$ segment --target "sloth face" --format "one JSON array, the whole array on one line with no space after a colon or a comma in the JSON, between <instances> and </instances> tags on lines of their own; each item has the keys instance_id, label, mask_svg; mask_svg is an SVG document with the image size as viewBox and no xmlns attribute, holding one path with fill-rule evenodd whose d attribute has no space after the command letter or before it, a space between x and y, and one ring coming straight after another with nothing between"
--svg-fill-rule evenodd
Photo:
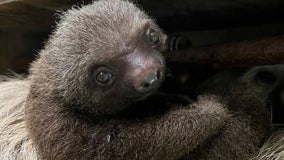
<instances>
[{"instance_id":1,"label":"sloth face","mask_svg":"<svg viewBox=\"0 0 284 160\"><path fill-rule=\"evenodd\" d=\"M109 113L122 111L124 109L129 105L134 102L144 99L158 89L164 79L165 71L164 60L160 52L164 48L165 44L165 39L161 36L165 36L160 32L147 27L144 31L144 34L138 34L143 36L136 38L140 40L133 43L128 43L127 50L122 51L126 53L121 56L114 59L111 59L100 64L95 64L93 68L90 71L91 79L89 82L93 92L93 96L100 92L100 102L104 101L104 106L109 106L111 106L108 112ZM106 107L103 109L107 109Z\"/></svg>"},{"instance_id":2,"label":"sloth face","mask_svg":"<svg viewBox=\"0 0 284 160\"><path fill-rule=\"evenodd\" d=\"M33 73L43 74L47 78L34 80L50 87L52 93L56 93L66 106L74 106L76 109L83 110L96 114L114 114L122 110L134 102L144 99L158 89L164 78L164 59L161 54L165 49L166 36L154 22L145 13L129 2L113 0L111 6L108 1L95 1L91 4L78 9L71 9L63 16L56 29L51 36L45 47L41 52L39 60L39 67L33 67ZM38 75L33 78L38 78Z\"/></svg>"}]
</instances>

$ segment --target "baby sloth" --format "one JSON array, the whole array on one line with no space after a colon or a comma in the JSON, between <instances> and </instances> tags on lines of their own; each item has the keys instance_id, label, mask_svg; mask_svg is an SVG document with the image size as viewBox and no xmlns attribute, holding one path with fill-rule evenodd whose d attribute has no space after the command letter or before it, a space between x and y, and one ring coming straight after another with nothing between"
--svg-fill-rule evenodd
<instances>
[{"instance_id":1,"label":"baby sloth","mask_svg":"<svg viewBox=\"0 0 284 160\"><path fill-rule=\"evenodd\" d=\"M77 9L72 9L63 15L62 19L44 47L41 51L36 61L32 63L29 77L23 80L10 80L0 83L0 119L0 159L5 160L10 159L33 160L41 159L53 160L122 159L170 159L174 160L192 156L201 144L206 144L220 132L227 137L216 140L218 145L226 146L223 141L230 140L230 132L234 132L234 138L238 133L243 134L236 143L227 143L230 148L213 148L208 159L218 158L218 153L227 154L226 149L234 151L243 150L237 158L241 159L252 154L261 143L266 130L264 106L257 99L252 92L246 92L245 87L236 87L223 99L213 96L203 96L195 103L181 107L174 105L167 110L160 114L141 118L131 118L127 112L133 108L140 110L150 107L140 104L148 104L152 108L163 108L162 104L141 102L159 88L165 76L165 64L161 53L165 48L166 37L152 19L130 2L117 0L101 0ZM239 111L236 118L230 120L227 126L230 129L221 130L230 118L227 108ZM263 121L248 123L255 117L261 117ZM244 112L250 106L249 113ZM204 154L200 150L197 154ZM244 123L240 123L244 117Z\"/></svg>"}]
</instances>

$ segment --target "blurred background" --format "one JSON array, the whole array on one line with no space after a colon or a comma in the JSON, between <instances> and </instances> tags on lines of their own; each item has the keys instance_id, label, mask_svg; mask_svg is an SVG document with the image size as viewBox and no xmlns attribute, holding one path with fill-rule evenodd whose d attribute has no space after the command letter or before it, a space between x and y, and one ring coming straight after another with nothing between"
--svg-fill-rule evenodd
<instances>
[{"instance_id":1,"label":"blurred background","mask_svg":"<svg viewBox=\"0 0 284 160\"><path fill-rule=\"evenodd\" d=\"M149 14L153 17L165 32L175 39L182 37L182 43L179 43L180 46L173 49L207 46L229 42L260 38L284 34L284 0L216 0L212 1L204 0L174 0L137 0L137 3ZM26 73L30 62L32 61L43 46L45 41L55 25L56 20L58 19L57 13L64 11L74 5L80 5L89 3L91 1L83 0L0 0L0 73L5 73L10 70L20 73Z\"/></svg>"}]
</instances>

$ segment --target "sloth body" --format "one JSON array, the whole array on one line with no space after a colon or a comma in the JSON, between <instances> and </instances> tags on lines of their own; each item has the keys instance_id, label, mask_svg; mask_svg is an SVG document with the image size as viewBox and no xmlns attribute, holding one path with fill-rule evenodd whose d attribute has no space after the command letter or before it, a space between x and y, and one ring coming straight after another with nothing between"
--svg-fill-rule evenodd
<instances>
[{"instance_id":1,"label":"sloth body","mask_svg":"<svg viewBox=\"0 0 284 160\"><path fill-rule=\"evenodd\" d=\"M129 2L116 0L104 0L95 2L79 9L72 9L65 14L36 61L32 63L29 77L24 80L10 80L0 83L0 109L1 113L0 138L0 159L6 160L11 159L31 160L44 159L48 160L93 159L194 159L247 159L258 150L267 132L268 120L264 105L253 91L242 84L234 86L226 97L202 96L196 102L182 107L178 104L173 105L161 114L139 118L132 118L136 115L128 116L126 111L137 106L143 110L143 100L157 90L164 78L164 60L160 53L164 50L166 37L156 24L143 12ZM163 108L163 104L150 103L150 108Z\"/></svg>"},{"instance_id":2,"label":"sloth body","mask_svg":"<svg viewBox=\"0 0 284 160\"><path fill-rule=\"evenodd\" d=\"M231 153L223 152L223 150L228 151L228 148L223 148L224 144L216 146L215 144L213 150L211 145L205 143L205 138L201 139L204 136L208 138L219 135L212 141L217 141L217 144L227 140L228 144L225 146L240 146L233 143L239 143L239 138L255 138L254 140L246 139L244 140L251 142L253 141L257 143L259 141L255 135L246 135L242 136L238 134L234 134L231 138L232 133L225 133L231 130L241 130L242 127L246 125L246 121L243 119L238 119L238 116L234 116L230 121L226 121L228 117L225 107L217 97L211 96L213 97L204 97L199 99L199 101L194 103L190 106L192 108L178 109L176 111L171 111L168 115L172 114L173 118L177 118L185 113L188 111L188 116L192 116L187 123L192 126L189 127L195 130L189 130L188 133L194 134L192 136L196 135L196 140L192 139L188 144L196 144L193 146L184 146L181 148L189 148L188 152L193 151L183 158L186 159L191 159L193 156L196 159L211 159L207 156L215 157L217 159L226 159L225 157L232 157L240 159L236 154L242 152L249 156L254 151L246 150L249 148L257 149L257 147L252 147L236 148L232 147ZM8 116L4 118L4 123L1 123L1 129L5 128L4 133L2 132L1 137L9 137L9 140L2 138L1 141L1 159L10 159L37 160L39 156L36 152L36 148L31 139L26 127L25 117L23 113L25 110L24 105L26 96L29 89L29 81L9 81L1 84L3 89L7 95L12 95L8 98L14 99L14 94L21 94L23 98L16 101L18 103L8 104L0 104L4 106L0 111L5 111ZM123 151L112 156L117 156L121 154L122 157L115 157L119 159L130 159L134 157L137 159L144 159L140 157L145 156L146 151L141 153L142 155L132 155L129 153L123 153L128 155L122 155ZM138 123L128 122L133 125L137 125L137 127L132 127L136 133L128 133L133 135L138 134L144 130L150 130L142 126L144 122ZM102 140L106 143L111 143L112 138L117 138L121 141L120 137L111 137L116 135L113 134L110 131L103 135ZM158 155L161 157L154 157L159 154L148 151L149 154L147 158L160 159L176 159L168 155ZM218 121L220 126L227 126L223 133L218 135L221 130L221 127L217 128L217 123ZM199 148L205 148L197 146L204 143L207 148L204 151L200 151ZM204 116L211 116L206 118L211 121L203 122L199 122L199 118L204 121ZM110 157L102 157L96 159L111 159L114 158L108 154L106 154ZM61 159L66 159L70 158L75 159L80 159L77 157L58 157ZM179 121L183 124L175 124L178 125L183 125L187 122L183 119ZM77 149L74 150L75 145L70 149L76 154ZM201 135L204 131L208 131L208 135ZM168 130L166 131L161 130L161 133L168 134ZM179 140L172 139L172 142L179 143ZM82 159L95 159L97 158L90 158L87 156ZM217 152L218 147L221 147L222 151ZM113 121L111 128L116 126ZM159 147L163 148L163 146L158 146L163 144L155 144ZM178 150L170 149L174 152L179 152ZM64 156L71 156L66 154L70 154L65 152ZM111 149L108 153L115 151ZM220 116L221 112L225 117ZM70 133L70 128L66 132ZM172 130L173 133L178 130ZM226 136L227 136L231 137L229 140ZM206 157L197 157L201 155ZM212 127L211 131L207 130ZM71 140L66 143L70 144ZM239 118L244 118L243 115ZM73 139L78 136L78 133ZM167 118L172 119L169 117L162 117ZM154 135L149 134L150 137ZM137 137L140 139L144 137ZM223 156L217 158L216 156ZM169 123L166 120L165 123ZM84 130L80 130L81 133ZM130 139L131 142L134 139ZM154 121L154 119L149 121ZM161 141L155 143L160 143Z\"/></svg>"}]
</instances>

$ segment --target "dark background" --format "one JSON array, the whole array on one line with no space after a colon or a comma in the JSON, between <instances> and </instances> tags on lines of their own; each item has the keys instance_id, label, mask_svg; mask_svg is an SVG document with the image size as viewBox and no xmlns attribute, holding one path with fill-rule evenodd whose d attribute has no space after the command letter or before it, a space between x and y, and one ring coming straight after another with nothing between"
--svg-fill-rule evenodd
<instances>
[{"instance_id":1,"label":"dark background","mask_svg":"<svg viewBox=\"0 0 284 160\"><path fill-rule=\"evenodd\" d=\"M161 0L157 1L149 0L138 0L137 2L146 12L152 16L168 35L182 35L188 38L190 42L190 47L204 46L248 39L255 39L264 37L284 34L284 0L188 0ZM26 72L30 62L34 59L35 56L42 47L49 34L54 27L57 18L56 13L63 11L69 8L73 5L80 5L90 3L88 1L66 0L24 0L20 1L8 0L0 0L0 73L6 73L9 69L18 73L22 73Z\"/></svg>"}]
</instances>

